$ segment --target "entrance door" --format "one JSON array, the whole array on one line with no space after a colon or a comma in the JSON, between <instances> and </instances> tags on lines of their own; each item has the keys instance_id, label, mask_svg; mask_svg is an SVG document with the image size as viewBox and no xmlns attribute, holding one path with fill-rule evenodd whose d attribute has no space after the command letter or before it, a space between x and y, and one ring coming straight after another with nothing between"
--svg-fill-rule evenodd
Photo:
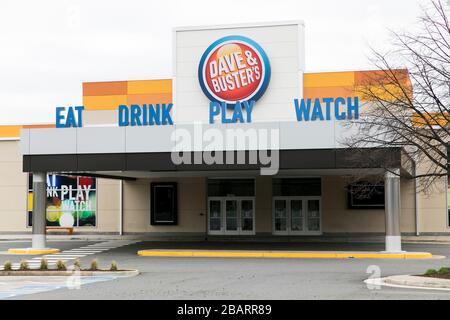
<instances>
[{"instance_id":1,"label":"entrance door","mask_svg":"<svg viewBox=\"0 0 450 320\"><path fill-rule=\"evenodd\" d=\"M321 197L275 197L273 205L273 233L277 235L321 235Z\"/></svg>"},{"instance_id":2,"label":"entrance door","mask_svg":"<svg viewBox=\"0 0 450 320\"><path fill-rule=\"evenodd\" d=\"M212 235L255 235L254 198L217 197L217 198L208 198L208 207L209 211L208 216L208 232Z\"/></svg>"}]
</instances>

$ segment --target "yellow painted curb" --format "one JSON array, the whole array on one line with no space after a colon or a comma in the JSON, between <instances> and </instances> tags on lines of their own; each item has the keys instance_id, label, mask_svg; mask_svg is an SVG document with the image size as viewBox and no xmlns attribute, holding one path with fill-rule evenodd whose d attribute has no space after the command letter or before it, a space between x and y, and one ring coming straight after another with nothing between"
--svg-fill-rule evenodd
<instances>
[{"instance_id":1,"label":"yellow painted curb","mask_svg":"<svg viewBox=\"0 0 450 320\"><path fill-rule=\"evenodd\" d=\"M266 258L289 259L404 259L432 259L433 255L430 253L389 253L367 252L292 252L240 251L181 251L171 250L167 251L161 250L143 250L136 253L142 257L192 257L215 258Z\"/></svg>"},{"instance_id":2,"label":"yellow painted curb","mask_svg":"<svg viewBox=\"0 0 450 320\"><path fill-rule=\"evenodd\" d=\"M42 255L58 253L61 251L58 249L38 250L28 249L9 249L8 252L9 254L16 255Z\"/></svg>"}]
</instances>

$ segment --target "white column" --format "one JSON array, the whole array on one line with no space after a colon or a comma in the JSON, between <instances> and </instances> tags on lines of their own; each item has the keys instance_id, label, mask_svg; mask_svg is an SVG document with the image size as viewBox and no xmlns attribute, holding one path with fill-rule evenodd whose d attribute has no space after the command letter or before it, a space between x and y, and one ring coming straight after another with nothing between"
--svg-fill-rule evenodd
<instances>
[{"instance_id":1,"label":"white column","mask_svg":"<svg viewBox=\"0 0 450 320\"><path fill-rule=\"evenodd\" d=\"M385 212L386 234L386 252L396 253L398 252L402 252L400 225L401 201L400 186L400 169L395 169L386 172L385 177Z\"/></svg>"},{"instance_id":2,"label":"white column","mask_svg":"<svg viewBox=\"0 0 450 320\"><path fill-rule=\"evenodd\" d=\"M40 172L38 173L33 173L33 203L32 226L32 249L39 250L46 249L46 172Z\"/></svg>"}]
</instances>

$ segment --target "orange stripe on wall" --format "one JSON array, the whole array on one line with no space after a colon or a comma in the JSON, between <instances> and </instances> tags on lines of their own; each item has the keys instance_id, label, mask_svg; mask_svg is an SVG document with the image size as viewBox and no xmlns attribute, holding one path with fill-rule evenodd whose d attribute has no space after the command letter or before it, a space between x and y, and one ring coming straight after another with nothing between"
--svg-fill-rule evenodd
<instances>
[{"instance_id":1,"label":"orange stripe on wall","mask_svg":"<svg viewBox=\"0 0 450 320\"><path fill-rule=\"evenodd\" d=\"M83 96L83 103L85 110L89 111L98 110L117 110L120 105L127 105L127 95L111 95L107 96Z\"/></svg>"},{"instance_id":2,"label":"orange stripe on wall","mask_svg":"<svg viewBox=\"0 0 450 320\"><path fill-rule=\"evenodd\" d=\"M26 129L39 129L50 128L54 128L57 126L54 124L43 124L41 125L24 125L23 128Z\"/></svg>"},{"instance_id":3,"label":"orange stripe on wall","mask_svg":"<svg viewBox=\"0 0 450 320\"><path fill-rule=\"evenodd\" d=\"M118 95L126 95L128 86L126 81L118 81L116 82L103 82L83 83L83 96L97 96Z\"/></svg>"},{"instance_id":4,"label":"orange stripe on wall","mask_svg":"<svg viewBox=\"0 0 450 320\"><path fill-rule=\"evenodd\" d=\"M354 88L350 86L346 86L348 87L335 87L313 88L304 88L304 98L306 99L323 98L333 98L353 96L355 95Z\"/></svg>"},{"instance_id":5,"label":"orange stripe on wall","mask_svg":"<svg viewBox=\"0 0 450 320\"><path fill-rule=\"evenodd\" d=\"M22 126L18 125L12 125L10 126L0 126L0 138L19 138L20 136L20 132L22 128Z\"/></svg>"},{"instance_id":6,"label":"orange stripe on wall","mask_svg":"<svg viewBox=\"0 0 450 320\"><path fill-rule=\"evenodd\" d=\"M172 94L172 80L168 79L169 80L152 80L132 81L128 81L128 92L127 90L128 95L141 94L157 94L168 93Z\"/></svg>"},{"instance_id":7,"label":"orange stripe on wall","mask_svg":"<svg viewBox=\"0 0 450 320\"><path fill-rule=\"evenodd\" d=\"M170 93L164 93L160 94L156 94L138 95L127 95L128 105L134 104L138 105L149 104L155 104L172 103L172 94Z\"/></svg>"},{"instance_id":8,"label":"orange stripe on wall","mask_svg":"<svg viewBox=\"0 0 450 320\"><path fill-rule=\"evenodd\" d=\"M355 81L354 76L354 72L329 72L325 73L314 73L304 74L304 88L313 88L334 87L342 87L353 86Z\"/></svg>"}]
</instances>

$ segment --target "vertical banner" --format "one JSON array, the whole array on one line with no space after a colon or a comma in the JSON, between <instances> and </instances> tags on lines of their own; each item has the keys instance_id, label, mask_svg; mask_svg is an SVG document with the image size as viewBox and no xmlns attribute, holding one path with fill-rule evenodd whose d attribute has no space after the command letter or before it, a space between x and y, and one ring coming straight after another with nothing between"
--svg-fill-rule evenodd
<instances>
[{"instance_id":1,"label":"vertical banner","mask_svg":"<svg viewBox=\"0 0 450 320\"><path fill-rule=\"evenodd\" d=\"M46 210L47 226L62 227L96 227L97 221L96 213L97 209L96 179L89 177L82 177L59 175L47 175L47 206ZM33 179L31 173L29 179L28 202L28 226L32 227L33 195Z\"/></svg>"}]
</instances>

